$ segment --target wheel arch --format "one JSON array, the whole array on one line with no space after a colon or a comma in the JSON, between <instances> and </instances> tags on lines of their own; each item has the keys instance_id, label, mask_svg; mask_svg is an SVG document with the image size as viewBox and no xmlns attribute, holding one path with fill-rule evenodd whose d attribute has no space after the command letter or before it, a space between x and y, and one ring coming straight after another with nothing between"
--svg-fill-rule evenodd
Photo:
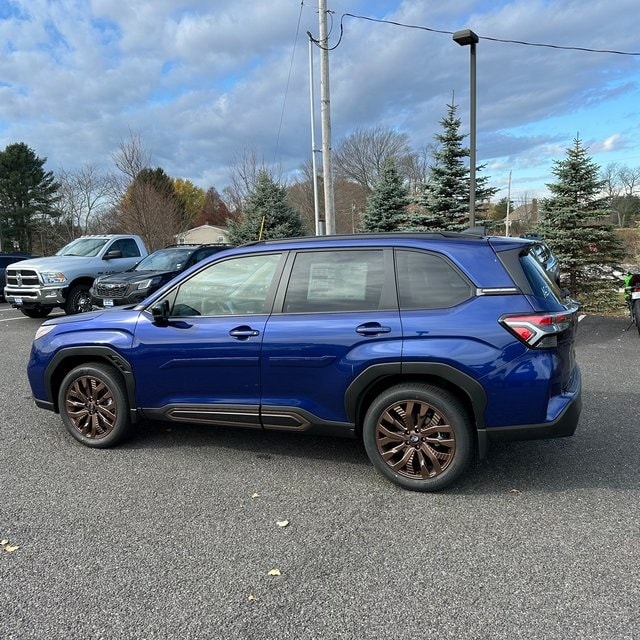
<instances>
[{"instance_id":1,"label":"wheel arch","mask_svg":"<svg viewBox=\"0 0 640 640\"><path fill-rule=\"evenodd\" d=\"M76 286L80 285L84 285L90 287L93 285L95 278L90 276L79 276L74 279L66 286L65 291L65 298L72 289Z\"/></svg>"},{"instance_id":2,"label":"wheel arch","mask_svg":"<svg viewBox=\"0 0 640 640\"><path fill-rule=\"evenodd\" d=\"M52 359L45 371L44 378L46 392L55 412L59 414L58 397L59 390L65 376L73 369L78 366L94 364L106 364L115 370L123 383L129 404L130 410L130 418L132 422L137 422L137 414L135 400L135 382L130 363L113 349L107 346L80 346L62 349Z\"/></svg>"},{"instance_id":3,"label":"wheel arch","mask_svg":"<svg viewBox=\"0 0 640 640\"><path fill-rule=\"evenodd\" d=\"M484 452L484 413L487 402L486 394L481 384L468 375L449 365L438 363L388 363L370 367L364 371L351 383L345 395L345 409L349 420L356 424L356 434L361 434L363 420L367 410L375 398L383 391L397 384L411 382L431 384L447 391L461 402L477 431L481 456Z\"/></svg>"}]
</instances>

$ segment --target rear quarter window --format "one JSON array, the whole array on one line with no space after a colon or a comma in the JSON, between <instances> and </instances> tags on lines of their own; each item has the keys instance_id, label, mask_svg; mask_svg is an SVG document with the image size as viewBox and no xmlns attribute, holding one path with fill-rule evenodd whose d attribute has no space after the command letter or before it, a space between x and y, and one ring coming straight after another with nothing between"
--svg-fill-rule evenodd
<instances>
[{"instance_id":1,"label":"rear quarter window","mask_svg":"<svg viewBox=\"0 0 640 640\"><path fill-rule=\"evenodd\" d=\"M398 250L396 256L397 279L400 309L425 309L446 308L454 306L470 298L473 294L473 288L458 270L442 256L422 251Z\"/></svg>"}]
</instances>

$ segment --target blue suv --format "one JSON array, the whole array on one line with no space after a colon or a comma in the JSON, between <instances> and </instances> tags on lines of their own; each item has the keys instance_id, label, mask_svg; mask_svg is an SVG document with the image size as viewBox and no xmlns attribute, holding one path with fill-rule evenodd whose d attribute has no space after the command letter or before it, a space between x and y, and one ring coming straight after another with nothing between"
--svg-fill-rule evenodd
<instances>
[{"instance_id":1,"label":"blue suv","mask_svg":"<svg viewBox=\"0 0 640 640\"><path fill-rule=\"evenodd\" d=\"M535 242L519 238L487 237L450 233L392 233L320 237L261 242L223 251L188 269L136 307L49 319L37 331L27 369L36 405L60 413L70 435L89 447L107 447L120 442L140 419L360 437L375 468L391 481L410 490L431 491L446 487L461 474L474 452L484 457L489 441L560 437L574 434L581 409L581 378L574 351L578 305L566 299L535 257Z\"/></svg>"}]
</instances>

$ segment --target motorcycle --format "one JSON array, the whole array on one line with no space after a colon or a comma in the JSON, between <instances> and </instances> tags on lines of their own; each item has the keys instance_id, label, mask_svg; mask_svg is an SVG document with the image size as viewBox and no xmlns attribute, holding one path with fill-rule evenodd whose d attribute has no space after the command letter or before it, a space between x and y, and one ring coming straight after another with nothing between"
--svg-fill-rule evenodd
<instances>
[{"instance_id":1,"label":"motorcycle","mask_svg":"<svg viewBox=\"0 0 640 640\"><path fill-rule=\"evenodd\" d=\"M640 276L638 276L637 281L629 286L625 287L625 300L628 307L631 323L629 329L635 324L635 325L640 335Z\"/></svg>"}]
</instances>

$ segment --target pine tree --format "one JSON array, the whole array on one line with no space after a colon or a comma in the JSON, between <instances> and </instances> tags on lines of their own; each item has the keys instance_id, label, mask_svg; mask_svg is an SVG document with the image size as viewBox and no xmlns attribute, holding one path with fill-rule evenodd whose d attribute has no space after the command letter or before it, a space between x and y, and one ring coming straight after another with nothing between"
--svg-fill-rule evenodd
<instances>
[{"instance_id":1,"label":"pine tree","mask_svg":"<svg viewBox=\"0 0 640 640\"><path fill-rule=\"evenodd\" d=\"M238 222L229 220L229 240L231 244L237 245L262 239L271 239L304 236L307 232L302 223L299 213L288 204L286 188L276 183L267 171L261 170L258 174L255 188L248 196L242 219Z\"/></svg>"},{"instance_id":2,"label":"pine tree","mask_svg":"<svg viewBox=\"0 0 640 640\"><path fill-rule=\"evenodd\" d=\"M55 180L52 172L42 169L47 159L37 157L34 151L24 143L16 143L7 146L0 154L0 243L4 249L7 240L11 241L10 249L17 245L21 251L32 252L34 225L36 216L55 216L54 205L58 198L57 192L60 186Z\"/></svg>"},{"instance_id":3,"label":"pine tree","mask_svg":"<svg viewBox=\"0 0 640 640\"><path fill-rule=\"evenodd\" d=\"M387 159L384 164L378 181L368 199L368 206L361 223L361 231L378 232L395 231L404 223L406 212L406 208L409 202L407 190L398 172L393 159Z\"/></svg>"},{"instance_id":4,"label":"pine tree","mask_svg":"<svg viewBox=\"0 0 640 640\"><path fill-rule=\"evenodd\" d=\"M469 226L469 169L464 160L470 156L470 150L462 144L466 135L460 133L461 120L456 115L457 107L453 102L447 105L447 116L440 121L443 131L435 136L437 146L433 153L433 161L427 183L422 186L422 193L417 197L416 210L407 218L407 229L461 231ZM476 203L489 200L498 190L487 186L488 177L478 175L485 165L476 167ZM483 222L478 218L477 224Z\"/></svg>"},{"instance_id":5,"label":"pine tree","mask_svg":"<svg viewBox=\"0 0 640 640\"><path fill-rule=\"evenodd\" d=\"M599 177L600 168L587 153L579 137L575 137L573 146L567 149L566 159L554 162L552 172L557 178L557 182L546 184L552 196L542 200L540 211L541 219L537 229L557 256L568 279L568 287L573 295L587 294L602 286L597 265L616 265L623 257L622 245L608 221L609 211L602 197L603 182Z\"/></svg>"}]
</instances>

